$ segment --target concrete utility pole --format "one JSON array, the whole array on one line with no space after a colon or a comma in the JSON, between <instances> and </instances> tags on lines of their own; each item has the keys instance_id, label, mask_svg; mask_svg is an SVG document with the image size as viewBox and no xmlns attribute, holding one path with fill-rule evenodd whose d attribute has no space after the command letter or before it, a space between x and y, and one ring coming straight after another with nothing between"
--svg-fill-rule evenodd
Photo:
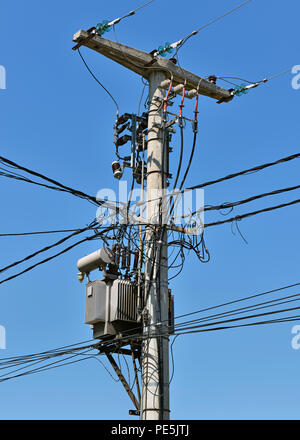
<instances>
[{"instance_id":1,"label":"concrete utility pole","mask_svg":"<svg viewBox=\"0 0 300 440\"><path fill-rule=\"evenodd\" d=\"M157 201L147 202L147 221L148 225L145 271L144 331L142 385L142 401L140 409L141 420L168 420L170 416L169 393L169 344L168 329L169 307L168 276L168 247L166 230L162 227L158 227L157 217L160 210L160 206ZM185 84L185 89L191 97L195 96L195 92L222 101L228 101L232 99L232 93L200 77L177 66L169 60L160 58L153 58L153 55L103 38L81 30L74 35L75 51L81 44L98 52L149 80L149 103L147 158L147 200L155 199L153 190L162 191L166 188L167 157L165 137L169 134L163 125L163 108L162 103L164 99L166 84L172 75L173 86L177 87L178 93L182 92L180 85ZM156 227L156 234L152 225Z\"/></svg>"},{"instance_id":2,"label":"concrete utility pole","mask_svg":"<svg viewBox=\"0 0 300 440\"><path fill-rule=\"evenodd\" d=\"M162 233L161 237L157 238L152 228L147 231L147 245L145 271L145 308L148 318L144 330L145 339L143 353L144 359L142 377L143 386L141 416L142 420L168 420L170 411L169 406L169 348L168 325L169 306L168 301L168 258L166 232ZM161 71L153 71L149 76L149 102L147 164L147 202L147 224L154 224L161 208L159 198L166 187L167 160L163 160L166 144L163 139L166 135L163 125L163 108L161 104L164 98L165 92L160 86L166 78L166 73ZM159 337L150 335L165 334L166 336ZM156 326L157 322L164 325Z\"/></svg>"}]
</instances>

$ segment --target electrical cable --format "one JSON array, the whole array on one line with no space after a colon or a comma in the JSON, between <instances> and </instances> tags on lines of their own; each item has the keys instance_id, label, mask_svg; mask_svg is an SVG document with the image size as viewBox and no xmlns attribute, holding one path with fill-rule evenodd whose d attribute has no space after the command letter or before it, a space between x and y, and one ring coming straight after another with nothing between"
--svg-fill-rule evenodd
<instances>
[{"instance_id":1,"label":"electrical cable","mask_svg":"<svg viewBox=\"0 0 300 440\"><path fill-rule=\"evenodd\" d=\"M300 199L298 199L293 201L270 207L255 211L244 214L242 214L232 218L220 221L205 224L204 227L205 228L213 226L221 225L226 223L230 223L234 221L241 221L242 219L257 215L263 213L268 212L279 209L294 205L300 203Z\"/></svg>"},{"instance_id":2,"label":"electrical cable","mask_svg":"<svg viewBox=\"0 0 300 440\"><path fill-rule=\"evenodd\" d=\"M0 234L0 237L5 237L24 236L38 235L49 234L63 233L70 232L78 232L81 230L79 229L64 229L66 230L61 230L45 231L31 232L13 233Z\"/></svg>"},{"instance_id":3,"label":"electrical cable","mask_svg":"<svg viewBox=\"0 0 300 440\"><path fill-rule=\"evenodd\" d=\"M117 118L119 114L119 107L117 102L113 96L109 91L100 81L94 74L88 65L83 56L81 53L80 49L79 48L77 49L81 59L83 62L86 68L95 81L100 85L105 92L109 95L111 99L114 103L117 109Z\"/></svg>"},{"instance_id":4,"label":"electrical cable","mask_svg":"<svg viewBox=\"0 0 300 440\"><path fill-rule=\"evenodd\" d=\"M178 52L183 46L191 37L196 35L201 31L211 25L225 17L230 14L241 8L247 4L251 2L251 0L247 0L241 4L236 7L217 17L186 36L177 42L170 45L168 47L172 48L176 47L176 52ZM169 49L167 47L163 49L165 50Z\"/></svg>"},{"instance_id":5,"label":"electrical cable","mask_svg":"<svg viewBox=\"0 0 300 440\"><path fill-rule=\"evenodd\" d=\"M230 174L226 176L200 184L189 187L177 193L178 194L185 192L183 191L191 190L213 185L225 181L238 177L261 171L267 168L274 166L291 161L300 157L300 152L292 155L282 158L276 161L267 163L250 168L245 170ZM148 202L151 202L162 199L159 196L158 198L149 200ZM173 197L176 193L171 195Z\"/></svg>"},{"instance_id":6,"label":"electrical cable","mask_svg":"<svg viewBox=\"0 0 300 440\"><path fill-rule=\"evenodd\" d=\"M284 157L276 161L267 163L250 168L245 170L230 174L224 177L206 182L201 184L197 185L187 188L189 190L200 188L202 188L208 186L228 180L247 174L264 170L265 169L273 166L291 161L300 157L300 153L297 153L286 157Z\"/></svg>"},{"instance_id":7,"label":"electrical cable","mask_svg":"<svg viewBox=\"0 0 300 440\"><path fill-rule=\"evenodd\" d=\"M87 241L93 240L98 237L102 238L101 234L107 231L102 231L102 233L89 237L87 237L75 243L56 254L45 259L35 264L16 274L5 279L0 281L0 285L17 277L24 274L45 263L50 261L59 256L67 252L77 246ZM111 227L106 229L109 230L113 228Z\"/></svg>"},{"instance_id":8,"label":"electrical cable","mask_svg":"<svg viewBox=\"0 0 300 440\"><path fill-rule=\"evenodd\" d=\"M219 210L233 208L253 201L258 200L262 198L280 194L287 192L292 191L299 189L300 189L300 185L284 188L261 194L249 197L249 198L234 202L226 202L222 204L218 205L210 206L206 206L203 208L199 210L195 211L190 214L182 216L182 218L188 217L204 211L206 212L215 210Z\"/></svg>"},{"instance_id":9,"label":"electrical cable","mask_svg":"<svg viewBox=\"0 0 300 440\"><path fill-rule=\"evenodd\" d=\"M72 194L78 197L89 200L95 204L99 205L104 203L104 200L98 200L94 197L87 194L81 191L74 189L63 184L42 174L29 169L22 166L0 155L0 162L10 167L16 168L20 170L24 171L29 174L33 175L41 179L49 182L57 186L58 188L51 187L51 189L63 190ZM41 184L32 181L29 183L35 183L41 186Z\"/></svg>"},{"instance_id":10,"label":"electrical cable","mask_svg":"<svg viewBox=\"0 0 300 440\"><path fill-rule=\"evenodd\" d=\"M41 253L45 252L57 246L61 245L61 244L77 235L82 233L93 228L96 224L94 220L91 224L84 228L80 229L73 233L63 238L51 245L45 247L29 255L22 259L8 265L0 269L0 273L5 272L5 271L22 263L29 260L29 259L33 258Z\"/></svg>"}]
</instances>

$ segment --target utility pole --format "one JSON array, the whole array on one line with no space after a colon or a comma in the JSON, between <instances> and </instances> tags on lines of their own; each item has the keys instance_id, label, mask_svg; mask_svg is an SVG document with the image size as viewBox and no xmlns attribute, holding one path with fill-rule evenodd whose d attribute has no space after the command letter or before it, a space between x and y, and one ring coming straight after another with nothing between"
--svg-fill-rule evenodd
<instances>
[{"instance_id":1,"label":"utility pole","mask_svg":"<svg viewBox=\"0 0 300 440\"><path fill-rule=\"evenodd\" d=\"M166 89L170 86L171 79L174 92L180 94L185 89L188 98L193 98L198 93L223 102L231 100L233 96L231 92L177 66L172 61L152 56L154 55L103 38L95 34L81 30L74 35L75 46L74 50L83 45L98 52L149 80L149 104L147 154L147 247L146 252L143 320L144 325L143 332L142 398L140 404L140 416L142 420L168 420L170 416L169 391L169 340L168 333L169 303L168 278L168 251L167 234L162 221L157 221L158 214L165 209L154 195L156 190L161 197L166 187L168 155L166 138L168 131L164 124L163 103Z\"/></svg>"},{"instance_id":2,"label":"utility pole","mask_svg":"<svg viewBox=\"0 0 300 440\"><path fill-rule=\"evenodd\" d=\"M168 259L166 233L162 228L161 235L157 237L151 226L147 233L147 245L145 271L145 310L148 316L145 321L144 334L143 363L142 382L143 386L141 416L141 420L169 420L169 405L169 348L168 325L169 306L168 301ZM165 140L166 130L163 126L163 103L165 91L159 86L167 78L164 71L152 71L148 77L149 83L148 151L147 172L147 223L152 225L157 219L157 215L162 208L160 201L166 186L167 161L164 160L166 144ZM157 337L158 333L164 335ZM151 337L152 333L156 336Z\"/></svg>"}]
</instances>

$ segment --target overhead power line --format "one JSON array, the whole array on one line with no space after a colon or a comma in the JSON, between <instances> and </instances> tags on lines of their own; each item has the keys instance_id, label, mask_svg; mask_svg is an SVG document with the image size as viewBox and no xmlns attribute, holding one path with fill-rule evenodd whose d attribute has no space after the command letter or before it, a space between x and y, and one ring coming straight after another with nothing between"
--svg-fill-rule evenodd
<instances>
[{"instance_id":1,"label":"overhead power line","mask_svg":"<svg viewBox=\"0 0 300 440\"><path fill-rule=\"evenodd\" d=\"M195 330L194 330L183 332L175 333L176 336L191 334L209 332L217 331L236 328L240 328L254 326L271 324L289 322L298 321L300 317L300 315L294 315L296 316L291 316L283 318L280 318L272 320L261 321L243 324L228 326L222 326L218 327Z\"/></svg>"},{"instance_id":2,"label":"overhead power line","mask_svg":"<svg viewBox=\"0 0 300 440\"><path fill-rule=\"evenodd\" d=\"M300 157L300 153L297 153L286 157L284 157L276 161L267 163L250 168L245 170L230 174L224 177L206 182L185 189L187 190L191 190L204 187L209 186L228 180L244 175L264 170L264 169L277 165L291 161Z\"/></svg>"},{"instance_id":3,"label":"overhead power line","mask_svg":"<svg viewBox=\"0 0 300 440\"><path fill-rule=\"evenodd\" d=\"M209 186L239 177L241 176L250 174L261 171L270 167L285 163L291 161L300 157L300 152L292 155L282 158L276 161L267 163L250 168L245 170L230 174L220 178L213 180L208 181L197 185L180 190L175 190L171 195L167 194L166 196L154 198L149 200L148 202L151 202L159 200L165 197L173 197L182 193L186 191L202 188Z\"/></svg>"},{"instance_id":4,"label":"overhead power line","mask_svg":"<svg viewBox=\"0 0 300 440\"><path fill-rule=\"evenodd\" d=\"M230 316L239 315L245 313L268 308L272 308L277 307L280 305L298 301L300 300L300 293L280 298L276 298L271 300L256 304L254 304L236 309L230 310L215 314L206 316L192 320L187 321L176 324L176 329L183 328L187 327L188 325L205 322Z\"/></svg>"},{"instance_id":5,"label":"overhead power line","mask_svg":"<svg viewBox=\"0 0 300 440\"><path fill-rule=\"evenodd\" d=\"M300 286L300 282L299 282L283 286L278 288L262 292L249 296L233 300L210 307L198 310L188 313L176 316L175 319L177 319L185 317L190 316L208 311L220 308L226 306L239 303L245 301L251 300L260 297L270 294L280 292L284 290L290 289L294 287Z\"/></svg>"},{"instance_id":6,"label":"overhead power line","mask_svg":"<svg viewBox=\"0 0 300 440\"><path fill-rule=\"evenodd\" d=\"M163 46L160 47L157 52L154 53L154 56L160 55L165 56L167 52L168 53L172 53L172 52L175 48L177 53L178 52L188 40L192 37L196 35L201 31L225 17L229 15L251 2L251 0L247 0L241 4L212 20L207 23L196 30L195 30L180 40L172 44L168 43L163 47Z\"/></svg>"},{"instance_id":7,"label":"overhead power line","mask_svg":"<svg viewBox=\"0 0 300 440\"><path fill-rule=\"evenodd\" d=\"M70 193L78 197L91 201L93 204L100 205L104 203L104 201L96 199L96 197L91 196L79 190L74 189L46 176L42 174L22 166L0 155L0 162L11 167L24 171L27 173L49 182L59 188L48 187L50 188L59 190L60 189ZM42 184L36 182L30 181L30 183L34 183L40 185ZM22 180L27 179L22 176Z\"/></svg>"},{"instance_id":8,"label":"overhead power line","mask_svg":"<svg viewBox=\"0 0 300 440\"><path fill-rule=\"evenodd\" d=\"M300 286L300 282L286 285L273 289L261 292L248 296L232 300L212 306L207 307L197 310L183 314L175 316L175 320L181 319L206 312L218 309L240 303L245 301L249 301L255 299L268 295L280 292ZM166 321L162 321L161 323L153 323L148 326L150 327L154 327ZM134 326L130 331L132 332L138 329ZM181 326L181 323L177 324ZM226 313L228 312L223 312Z\"/></svg>"},{"instance_id":9,"label":"overhead power line","mask_svg":"<svg viewBox=\"0 0 300 440\"><path fill-rule=\"evenodd\" d=\"M108 231L112 229L112 227L108 227L107 229L90 237L87 237L73 244L54 255L47 258L31 266L20 272L5 279L0 281L0 285L6 282L16 278L30 271L39 266L48 262L69 251L75 247L83 243L88 241L93 240L98 237L101 238L101 235ZM18 262L14 263L9 266L12 267L20 263ZM8 268L5 268L0 271L6 270ZM28 257L26 257L27 261Z\"/></svg>"},{"instance_id":10,"label":"overhead power line","mask_svg":"<svg viewBox=\"0 0 300 440\"><path fill-rule=\"evenodd\" d=\"M300 199L298 199L293 201L286 203L270 207L255 211L233 217L232 218L221 221L216 222L208 223L204 225L205 228L213 226L221 225L226 223L230 223L234 221L239 221L245 218L246 218L263 213L268 212L279 209L294 205L300 203Z\"/></svg>"},{"instance_id":11,"label":"overhead power line","mask_svg":"<svg viewBox=\"0 0 300 440\"><path fill-rule=\"evenodd\" d=\"M65 237L59 240L53 244L45 247L29 255L24 258L6 266L7 267L0 268L0 273L4 272L7 270L31 259L42 253L47 251L62 244L66 241L72 238L77 235L89 230L96 226L96 222L94 221L88 226L84 228L80 229Z\"/></svg>"},{"instance_id":12,"label":"overhead power line","mask_svg":"<svg viewBox=\"0 0 300 440\"><path fill-rule=\"evenodd\" d=\"M291 187L285 188L284 188L265 193L249 197L249 198L234 202L226 202L219 205L207 206L206 206L202 209L193 212L193 213L182 216L182 218L184 218L192 216L198 213L199 212L206 211L204 212L210 211L226 209L231 208L255 201L256 200L270 196L276 195L295 190L300 189L300 185L299 185Z\"/></svg>"},{"instance_id":13,"label":"overhead power line","mask_svg":"<svg viewBox=\"0 0 300 440\"><path fill-rule=\"evenodd\" d=\"M59 233L74 232L78 232L81 230L79 229L64 229L66 230L62 230L44 231L31 232L13 233L8 233L0 234L0 237L13 237L24 236L41 235L54 234Z\"/></svg>"},{"instance_id":14,"label":"overhead power line","mask_svg":"<svg viewBox=\"0 0 300 440\"><path fill-rule=\"evenodd\" d=\"M209 326L229 323L239 321L256 318L259 317L272 315L280 313L283 313L295 310L299 310L300 309L299 305L298 307L294 307L285 309L266 312L252 315L245 316L218 321L211 323L199 324L199 325L187 327L186 330L195 330L201 328L209 327Z\"/></svg>"}]
</instances>

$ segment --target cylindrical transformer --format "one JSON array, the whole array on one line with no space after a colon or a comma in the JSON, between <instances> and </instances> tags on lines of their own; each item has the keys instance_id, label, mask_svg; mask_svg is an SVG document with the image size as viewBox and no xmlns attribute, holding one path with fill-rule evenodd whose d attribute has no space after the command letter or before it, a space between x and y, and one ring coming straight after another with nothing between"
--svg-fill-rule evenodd
<instances>
[{"instance_id":1,"label":"cylindrical transformer","mask_svg":"<svg viewBox=\"0 0 300 440\"><path fill-rule=\"evenodd\" d=\"M113 261L114 255L113 257L113 252L108 248L103 248L78 260L77 265L78 270L82 273L89 273L94 270L111 263Z\"/></svg>"}]
</instances>

